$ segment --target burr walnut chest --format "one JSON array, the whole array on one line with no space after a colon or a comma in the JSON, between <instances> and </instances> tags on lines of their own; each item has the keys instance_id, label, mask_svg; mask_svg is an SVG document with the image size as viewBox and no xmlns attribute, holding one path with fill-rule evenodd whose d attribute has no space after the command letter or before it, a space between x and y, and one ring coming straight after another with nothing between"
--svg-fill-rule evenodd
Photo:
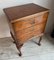
<instances>
[{"instance_id":1,"label":"burr walnut chest","mask_svg":"<svg viewBox=\"0 0 54 60\"><path fill-rule=\"evenodd\" d=\"M48 16L49 12L49 10L38 5L31 3L30 4L26 4L18 6L6 8L4 8L4 11L8 19L9 27L10 27L10 31L11 35L14 40L14 44L15 43L17 48L19 51L19 56L21 56L22 55L20 50L24 43L28 41L30 38L35 37L40 37L39 42L36 44L40 45L40 42L44 33L45 28Z\"/></svg>"}]
</instances>

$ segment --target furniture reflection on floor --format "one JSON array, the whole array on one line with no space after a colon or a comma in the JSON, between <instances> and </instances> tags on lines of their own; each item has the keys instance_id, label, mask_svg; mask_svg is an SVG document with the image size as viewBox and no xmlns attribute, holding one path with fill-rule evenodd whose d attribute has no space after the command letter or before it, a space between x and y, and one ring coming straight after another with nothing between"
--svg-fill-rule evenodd
<instances>
[{"instance_id":1,"label":"furniture reflection on floor","mask_svg":"<svg viewBox=\"0 0 54 60\"><path fill-rule=\"evenodd\" d=\"M19 51L19 56L21 56L22 55L21 50L21 48L25 42L26 42L31 38L37 36L35 37L40 37L39 42L37 43L40 47L40 41L42 40L42 36L43 36L46 24L49 12L49 10L38 5L31 3L29 4L27 4L19 6L12 7L6 8L4 8L4 11L8 19L8 22L10 27L10 31L11 35L14 40L14 44L15 43L17 48ZM35 41L35 43L36 43L36 42Z\"/></svg>"}]
</instances>

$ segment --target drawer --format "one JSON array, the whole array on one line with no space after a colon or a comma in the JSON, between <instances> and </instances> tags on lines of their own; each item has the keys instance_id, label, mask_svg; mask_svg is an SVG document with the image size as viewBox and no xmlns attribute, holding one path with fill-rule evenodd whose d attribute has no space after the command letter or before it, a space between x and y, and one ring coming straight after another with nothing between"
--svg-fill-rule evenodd
<instances>
[{"instance_id":1,"label":"drawer","mask_svg":"<svg viewBox=\"0 0 54 60\"><path fill-rule=\"evenodd\" d=\"M44 33L46 23L44 23L34 26L34 36L37 35L42 34L40 33Z\"/></svg>"},{"instance_id":2,"label":"drawer","mask_svg":"<svg viewBox=\"0 0 54 60\"><path fill-rule=\"evenodd\" d=\"M17 38L19 42L19 43L23 43L27 41L29 41L27 40L33 37L33 33L31 32L29 33L28 33L20 37L17 37Z\"/></svg>"},{"instance_id":3,"label":"drawer","mask_svg":"<svg viewBox=\"0 0 54 60\"><path fill-rule=\"evenodd\" d=\"M40 30L42 30L42 32L45 28L46 23L41 23L37 25L34 25L34 29L35 31Z\"/></svg>"},{"instance_id":4,"label":"drawer","mask_svg":"<svg viewBox=\"0 0 54 60\"><path fill-rule=\"evenodd\" d=\"M33 18L35 18L35 23L38 24L44 22L46 22L47 21L48 13L49 12L44 13Z\"/></svg>"},{"instance_id":5,"label":"drawer","mask_svg":"<svg viewBox=\"0 0 54 60\"><path fill-rule=\"evenodd\" d=\"M26 29L21 30L16 32L16 36L19 37L25 36L25 35L34 31L34 27L32 27L34 26L30 27Z\"/></svg>"},{"instance_id":6,"label":"drawer","mask_svg":"<svg viewBox=\"0 0 54 60\"><path fill-rule=\"evenodd\" d=\"M38 31L34 31L33 35L34 33L34 36L37 36L43 33L42 30L36 30Z\"/></svg>"},{"instance_id":7,"label":"drawer","mask_svg":"<svg viewBox=\"0 0 54 60\"><path fill-rule=\"evenodd\" d=\"M33 25L35 20L33 19L35 18L29 18L25 20L16 21L18 22L12 23L12 24L14 31L18 31L24 29L25 29L32 26Z\"/></svg>"}]
</instances>

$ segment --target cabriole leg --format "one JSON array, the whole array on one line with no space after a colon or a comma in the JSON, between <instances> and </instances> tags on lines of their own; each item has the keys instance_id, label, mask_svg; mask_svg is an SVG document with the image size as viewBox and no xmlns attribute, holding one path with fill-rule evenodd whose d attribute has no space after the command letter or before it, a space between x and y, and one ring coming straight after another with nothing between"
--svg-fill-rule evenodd
<instances>
[{"instance_id":1,"label":"cabriole leg","mask_svg":"<svg viewBox=\"0 0 54 60\"><path fill-rule=\"evenodd\" d=\"M22 56L21 50L21 46L22 48L23 44L20 45L16 44L16 46L19 52L19 56Z\"/></svg>"},{"instance_id":2,"label":"cabriole leg","mask_svg":"<svg viewBox=\"0 0 54 60\"><path fill-rule=\"evenodd\" d=\"M19 52L19 56L22 56L21 49L21 48L23 45L24 44L19 44L19 43L13 35L11 31L10 33L12 38L13 38L14 42L12 43L15 43L17 48Z\"/></svg>"}]
</instances>

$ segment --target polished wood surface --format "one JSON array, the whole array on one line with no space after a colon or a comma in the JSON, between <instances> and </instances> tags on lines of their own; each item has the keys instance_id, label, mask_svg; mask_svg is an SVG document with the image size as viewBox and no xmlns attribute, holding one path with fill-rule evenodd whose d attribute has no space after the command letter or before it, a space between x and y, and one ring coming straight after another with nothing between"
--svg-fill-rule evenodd
<instances>
[{"instance_id":1,"label":"polished wood surface","mask_svg":"<svg viewBox=\"0 0 54 60\"><path fill-rule=\"evenodd\" d=\"M16 46L20 53L19 55L21 56L21 51L20 50L22 46L25 42L29 41L29 39L36 36L40 36L40 39L38 45L40 45L40 42L42 38L42 36L44 33L44 32L46 25L47 20L49 12L49 10L38 5L32 3L30 4L29 4L18 6L7 8L4 9L4 11L9 20L8 20L10 28L11 35L15 42Z\"/></svg>"},{"instance_id":2,"label":"polished wood surface","mask_svg":"<svg viewBox=\"0 0 54 60\"><path fill-rule=\"evenodd\" d=\"M29 15L30 15L41 12L49 10L45 8L35 4L31 3L29 4L27 4L19 6L12 7L6 8L4 10L10 21L13 20L17 19L28 16Z\"/></svg>"},{"instance_id":3,"label":"polished wood surface","mask_svg":"<svg viewBox=\"0 0 54 60\"><path fill-rule=\"evenodd\" d=\"M34 18L30 18L22 20L21 20L11 24L14 24L11 26L13 26L15 31L21 30L32 26L32 24L31 24L34 20Z\"/></svg>"}]
</instances>

